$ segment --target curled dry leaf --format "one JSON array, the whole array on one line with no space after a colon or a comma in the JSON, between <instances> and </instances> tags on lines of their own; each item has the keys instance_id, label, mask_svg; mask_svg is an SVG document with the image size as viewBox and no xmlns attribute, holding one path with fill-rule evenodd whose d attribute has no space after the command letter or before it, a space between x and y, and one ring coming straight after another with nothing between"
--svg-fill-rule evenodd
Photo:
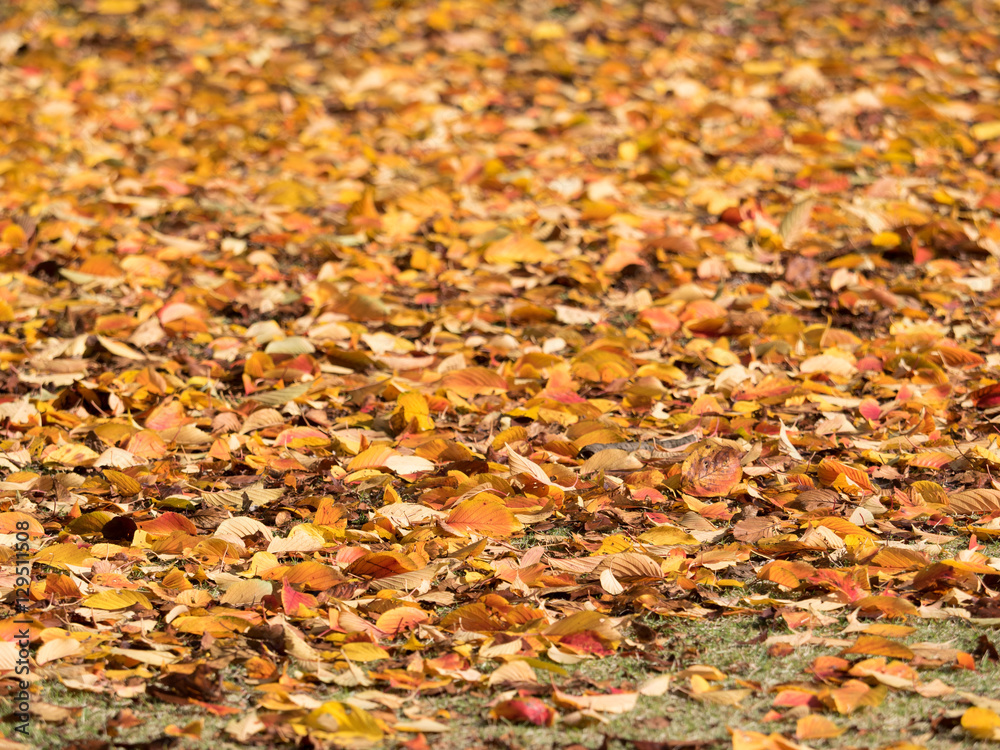
<instances>
[{"instance_id":1,"label":"curled dry leaf","mask_svg":"<svg viewBox=\"0 0 1000 750\"><path fill-rule=\"evenodd\" d=\"M584 476L599 471L614 471L635 470L643 468L642 462L635 455L619 449L610 448L598 451L588 458L580 468L580 475Z\"/></svg>"},{"instance_id":2,"label":"curled dry leaf","mask_svg":"<svg viewBox=\"0 0 1000 750\"><path fill-rule=\"evenodd\" d=\"M561 485L552 480L542 467L529 459L518 454L508 445L507 448L509 464L512 474L524 474L537 481L545 485L559 487L563 489L572 489L572 485Z\"/></svg>"}]
</instances>

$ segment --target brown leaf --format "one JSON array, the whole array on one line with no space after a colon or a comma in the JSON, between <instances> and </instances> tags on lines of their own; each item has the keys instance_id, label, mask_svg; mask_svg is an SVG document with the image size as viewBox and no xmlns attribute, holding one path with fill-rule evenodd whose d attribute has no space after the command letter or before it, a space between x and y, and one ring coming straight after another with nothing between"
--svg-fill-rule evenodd
<instances>
[{"instance_id":1,"label":"brown leaf","mask_svg":"<svg viewBox=\"0 0 1000 750\"><path fill-rule=\"evenodd\" d=\"M205 664L197 664L191 672L174 671L163 675L157 684L149 688L149 692L156 697L169 703L182 704L200 701L215 703L221 701L225 695L221 682L217 673Z\"/></svg>"},{"instance_id":2,"label":"brown leaf","mask_svg":"<svg viewBox=\"0 0 1000 750\"><path fill-rule=\"evenodd\" d=\"M967 490L951 493L948 497L949 512L961 515L981 515L991 513L1000 510L1000 489L983 489Z\"/></svg>"},{"instance_id":3,"label":"brown leaf","mask_svg":"<svg viewBox=\"0 0 1000 750\"><path fill-rule=\"evenodd\" d=\"M754 543L762 539L774 536L778 533L782 525L780 520L772 516L763 517L759 516L740 520L730 531L736 539L743 542Z\"/></svg>"}]
</instances>

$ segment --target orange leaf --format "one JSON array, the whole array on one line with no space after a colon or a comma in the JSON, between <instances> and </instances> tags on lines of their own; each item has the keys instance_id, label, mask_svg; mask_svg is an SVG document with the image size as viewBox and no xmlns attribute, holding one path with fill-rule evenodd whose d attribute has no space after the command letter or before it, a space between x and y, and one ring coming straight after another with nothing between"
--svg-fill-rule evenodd
<instances>
[{"instance_id":1,"label":"orange leaf","mask_svg":"<svg viewBox=\"0 0 1000 750\"><path fill-rule=\"evenodd\" d=\"M809 577L809 582L831 590L848 602L857 602L865 597L870 586L868 582L866 568L855 568L855 575L851 575L850 570L826 569L817 570L815 574Z\"/></svg>"},{"instance_id":2,"label":"orange leaf","mask_svg":"<svg viewBox=\"0 0 1000 750\"><path fill-rule=\"evenodd\" d=\"M642 311L639 316L639 320L646 324L654 333L663 336L668 336L676 332L680 327L680 320L672 313L661 307L652 307Z\"/></svg>"},{"instance_id":3,"label":"orange leaf","mask_svg":"<svg viewBox=\"0 0 1000 750\"><path fill-rule=\"evenodd\" d=\"M346 569L349 574L377 579L406 572L410 572L418 569L418 565L405 554L398 552L375 552L367 554L350 564Z\"/></svg>"},{"instance_id":4,"label":"orange leaf","mask_svg":"<svg viewBox=\"0 0 1000 750\"><path fill-rule=\"evenodd\" d=\"M495 395L505 393L509 387L506 379L493 371L482 367L472 367L461 370L449 372L439 381L442 387L455 393L463 398L470 398L483 395Z\"/></svg>"},{"instance_id":5,"label":"orange leaf","mask_svg":"<svg viewBox=\"0 0 1000 750\"><path fill-rule=\"evenodd\" d=\"M421 609L414 607L403 606L394 608L382 613L376 621L376 627L388 636L395 637L429 619L430 615Z\"/></svg>"},{"instance_id":6,"label":"orange leaf","mask_svg":"<svg viewBox=\"0 0 1000 750\"><path fill-rule=\"evenodd\" d=\"M184 406L177 400L164 403L154 408L145 421L144 426L150 430L161 431L180 427L193 421L187 417Z\"/></svg>"},{"instance_id":7,"label":"orange leaf","mask_svg":"<svg viewBox=\"0 0 1000 750\"><path fill-rule=\"evenodd\" d=\"M944 467L956 460L956 456L946 452L940 451L924 451L906 460L907 465L923 468L939 469Z\"/></svg>"},{"instance_id":8,"label":"orange leaf","mask_svg":"<svg viewBox=\"0 0 1000 750\"><path fill-rule=\"evenodd\" d=\"M326 590L344 581L342 577L335 569L315 561L307 561L291 567L284 576L284 580L291 584L298 584L314 590Z\"/></svg>"},{"instance_id":9,"label":"orange leaf","mask_svg":"<svg viewBox=\"0 0 1000 750\"><path fill-rule=\"evenodd\" d=\"M144 430L137 433L130 438L126 450L138 458L147 459L160 459L166 456L167 452L167 448L165 442L156 433L149 430Z\"/></svg>"},{"instance_id":10,"label":"orange leaf","mask_svg":"<svg viewBox=\"0 0 1000 750\"><path fill-rule=\"evenodd\" d=\"M860 654L876 656L884 656L889 658L906 660L913 659L914 653L906 645L880 636L863 634L858 636L856 643L841 653L846 654Z\"/></svg>"},{"instance_id":11,"label":"orange leaf","mask_svg":"<svg viewBox=\"0 0 1000 750\"><path fill-rule=\"evenodd\" d=\"M139 528L149 533L159 535L168 535L177 531L181 531L188 534L195 535L198 533L197 527L186 517L174 512L165 512L156 518L138 523Z\"/></svg>"},{"instance_id":12,"label":"orange leaf","mask_svg":"<svg viewBox=\"0 0 1000 750\"><path fill-rule=\"evenodd\" d=\"M879 567L902 569L914 569L922 567L930 562L929 557L925 552L896 547L882 548L868 563Z\"/></svg>"},{"instance_id":13,"label":"orange leaf","mask_svg":"<svg viewBox=\"0 0 1000 750\"><path fill-rule=\"evenodd\" d=\"M859 680L852 679L847 681L839 688L832 690L823 698L824 702L830 704L841 714L849 714L861 706L877 706L882 702L888 690L881 685L873 689L863 682Z\"/></svg>"},{"instance_id":14,"label":"orange leaf","mask_svg":"<svg viewBox=\"0 0 1000 750\"><path fill-rule=\"evenodd\" d=\"M819 465L817 474L822 483L832 486L839 476L845 476L858 487L869 492L876 491L867 473L861 470L832 459L826 458Z\"/></svg>"},{"instance_id":15,"label":"orange leaf","mask_svg":"<svg viewBox=\"0 0 1000 750\"><path fill-rule=\"evenodd\" d=\"M307 447L319 447L331 445L331 440L323 431L309 427L295 427L282 431L275 440L275 444L279 446L287 446L295 449L299 449Z\"/></svg>"},{"instance_id":16,"label":"orange leaf","mask_svg":"<svg viewBox=\"0 0 1000 750\"><path fill-rule=\"evenodd\" d=\"M538 698L515 699L504 701L494 706L489 713L490 718L494 720L504 720L516 723L524 723L539 726L551 726L555 723L556 711Z\"/></svg>"},{"instance_id":17,"label":"orange leaf","mask_svg":"<svg viewBox=\"0 0 1000 750\"><path fill-rule=\"evenodd\" d=\"M732 447L715 445L707 442L695 448L683 463L681 468L682 484L684 491L697 497L722 497L727 495L742 479L742 469L738 452Z\"/></svg>"},{"instance_id":18,"label":"orange leaf","mask_svg":"<svg viewBox=\"0 0 1000 750\"><path fill-rule=\"evenodd\" d=\"M31 536L44 536L44 529L38 520L26 513L18 511L7 511L5 512L0 512L0 533L7 534L16 534L23 531Z\"/></svg>"},{"instance_id":19,"label":"orange leaf","mask_svg":"<svg viewBox=\"0 0 1000 750\"><path fill-rule=\"evenodd\" d=\"M839 727L828 719L822 716L814 714L801 717L797 722L796 727L795 737L800 740L830 739L841 735L847 729Z\"/></svg>"},{"instance_id":20,"label":"orange leaf","mask_svg":"<svg viewBox=\"0 0 1000 750\"><path fill-rule=\"evenodd\" d=\"M439 622L440 627L445 630L460 629L472 632L494 632L504 628L490 613L482 602L475 603L461 606L445 615Z\"/></svg>"},{"instance_id":21,"label":"orange leaf","mask_svg":"<svg viewBox=\"0 0 1000 750\"><path fill-rule=\"evenodd\" d=\"M908 616L916 616L919 611L915 605L904 599L898 597L884 596L870 596L859 599L854 602L859 611L866 613L878 612L889 618L904 618Z\"/></svg>"},{"instance_id":22,"label":"orange leaf","mask_svg":"<svg viewBox=\"0 0 1000 750\"><path fill-rule=\"evenodd\" d=\"M778 560L766 564L758 571L757 576L759 580L769 581L789 589L794 589L816 572L813 566L807 563Z\"/></svg>"},{"instance_id":23,"label":"orange leaf","mask_svg":"<svg viewBox=\"0 0 1000 750\"><path fill-rule=\"evenodd\" d=\"M447 524L459 531L492 538L506 538L522 528L512 511L487 493L481 493L475 497L460 503L452 510L447 519Z\"/></svg>"},{"instance_id":24,"label":"orange leaf","mask_svg":"<svg viewBox=\"0 0 1000 750\"><path fill-rule=\"evenodd\" d=\"M859 526L843 518L832 516L827 516L819 518L814 518L808 521L808 526L823 526L829 529L842 538L852 535L873 539L874 535L870 532Z\"/></svg>"},{"instance_id":25,"label":"orange leaf","mask_svg":"<svg viewBox=\"0 0 1000 750\"><path fill-rule=\"evenodd\" d=\"M778 403L789 397L800 388L798 384L786 377L772 374L768 374L760 383L753 385L749 380L734 387L731 396L732 401L758 401L764 403Z\"/></svg>"},{"instance_id":26,"label":"orange leaf","mask_svg":"<svg viewBox=\"0 0 1000 750\"><path fill-rule=\"evenodd\" d=\"M347 471L356 471L364 469L381 468L389 458L397 454L397 452L386 444L378 444L370 447L361 452L352 458L347 467Z\"/></svg>"},{"instance_id":27,"label":"orange leaf","mask_svg":"<svg viewBox=\"0 0 1000 750\"><path fill-rule=\"evenodd\" d=\"M985 359L980 355L963 348L953 345L938 345L934 350L940 357L946 365L956 367L969 367L981 365L985 363Z\"/></svg>"},{"instance_id":28,"label":"orange leaf","mask_svg":"<svg viewBox=\"0 0 1000 750\"><path fill-rule=\"evenodd\" d=\"M842 658L830 656L820 656L813 660L812 664L804 670L812 674L819 680L823 682L828 682L834 680L842 673L847 671L850 666L850 662Z\"/></svg>"},{"instance_id":29,"label":"orange leaf","mask_svg":"<svg viewBox=\"0 0 1000 750\"><path fill-rule=\"evenodd\" d=\"M874 421L879 419L881 413L881 409L877 401L871 398L863 399L858 408L861 415L867 419Z\"/></svg>"},{"instance_id":30,"label":"orange leaf","mask_svg":"<svg viewBox=\"0 0 1000 750\"><path fill-rule=\"evenodd\" d=\"M21 248L27 241L27 236L23 228L17 224L9 224L3 231L0 237L0 241L14 248Z\"/></svg>"}]
</instances>

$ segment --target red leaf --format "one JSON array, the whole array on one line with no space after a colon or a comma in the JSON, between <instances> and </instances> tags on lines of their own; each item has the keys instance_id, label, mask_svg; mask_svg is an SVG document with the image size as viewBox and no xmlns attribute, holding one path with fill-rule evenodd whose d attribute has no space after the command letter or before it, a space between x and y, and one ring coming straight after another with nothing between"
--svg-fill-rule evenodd
<instances>
[{"instance_id":1,"label":"red leaf","mask_svg":"<svg viewBox=\"0 0 1000 750\"><path fill-rule=\"evenodd\" d=\"M970 395L976 407L982 409L991 408L996 406L1000 406L1000 382L974 391Z\"/></svg>"},{"instance_id":2,"label":"red leaf","mask_svg":"<svg viewBox=\"0 0 1000 750\"><path fill-rule=\"evenodd\" d=\"M504 720L516 723L524 723L539 726L551 726L555 723L556 711L539 699L531 697L532 698L521 698L505 701L498 704L490 711L490 717L495 720Z\"/></svg>"}]
</instances>

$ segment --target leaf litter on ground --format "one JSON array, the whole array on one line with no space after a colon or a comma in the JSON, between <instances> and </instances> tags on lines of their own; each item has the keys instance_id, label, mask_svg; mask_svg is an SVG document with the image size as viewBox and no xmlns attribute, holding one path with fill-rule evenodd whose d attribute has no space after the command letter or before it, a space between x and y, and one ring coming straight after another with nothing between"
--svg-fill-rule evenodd
<instances>
[{"instance_id":1,"label":"leaf litter on ground","mask_svg":"<svg viewBox=\"0 0 1000 750\"><path fill-rule=\"evenodd\" d=\"M163 727L161 741L209 741L205 719L226 718L223 738L247 745L358 746L396 742L415 749L450 729L448 710L426 713L425 697L475 698L478 720L567 727L602 726L656 695L744 712L713 740L741 748L791 748L841 735L858 712L919 695L928 743L953 737L1000 740L1000 706L982 690L958 690L931 671L993 669L1000 580L1000 430L998 141L996 9L982 3L548 3L368 3L93 0L72 6L45 0L0 8L0 79L5 153L0 160L0 336L0 542L5 564L0 674L8 696L18 692L18 620L29 620L31 695L59 689L124 702L191 707L205 717ZM825 650L794 682L765 685L707 664L677 662L638 620L693 623L734 617L767 624L762 642L775 660L810 646ZM617 686L572 678L566 669L636 653L659 674ZM984 628L971 652L945 641L913 642L914 623L944 621ZM77 722L78 710L37 701L33 716L57 730ZM116 744L136 723L123 712L92 741ZM39 726L27 740L8 724L5 747L47 741ZM31 548L30 577L16 569L18 544ZM762 716L745 707L769 692L778 696Z\"/></svg>"}]
</instances>

